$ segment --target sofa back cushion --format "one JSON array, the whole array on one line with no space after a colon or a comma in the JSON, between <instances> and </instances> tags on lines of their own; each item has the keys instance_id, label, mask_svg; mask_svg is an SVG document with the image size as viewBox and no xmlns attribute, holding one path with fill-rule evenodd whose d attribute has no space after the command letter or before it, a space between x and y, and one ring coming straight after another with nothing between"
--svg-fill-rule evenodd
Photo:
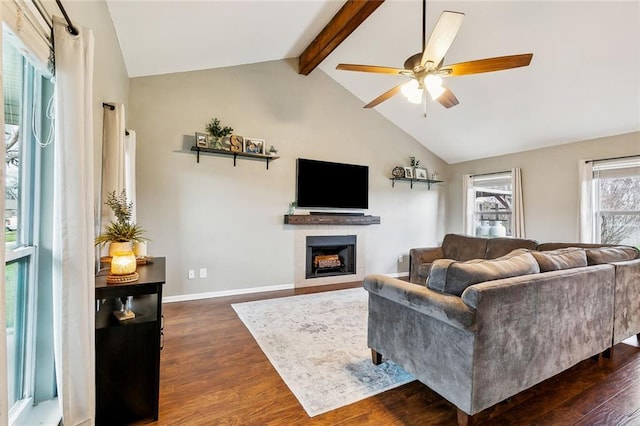
<instances>
[{"instance_id":1,"label":"sofa back cushion","mask_svg":"<svg viewBox=\"0 0 640 426\"><path fill-rule=\"evenodd\" d=\"M508 238L493 238L488 240L484 259L494 259L508 254L517 249L521 249L536 250L538 244L537 241L528 239Z\"/></svg>"},{"instance_id":2,"label":"sofa back cushion","mask_svg":"<svg viewBox=\"0 0 640 426\"><path fill-rule=\"evenodd\" d=\"M544 272L568 269L587 266L587 258L585 250L581 248L571 247L573 248L564 248L547 251L532 251L531 253L539 264L540 272Z\"/></svg>"},{"instance_id":3,"label":"sofa back cushion","mask_svg":"<svg viewBox=\"0 0 640 426\"><path fill-rule=\"evenodd\" d=\"M586 254L588 265L592 265L623 261L632 260L636 258L638 254L638 250L633 247L623 246L617 246L613 247L608 247L592 248L586 249Z\"/></svg>"},{"instance_id":4,"label":"sofa back cushion","mask_svg":"<svg viewBox=\"0 0 640 426\"><path fill-rule=\"evenodd\" d=\"M433 262L428 278L427 285L430 289L460 296L467 287L478 283L523 275L538 273L540 270L537 262L530 252L526 250L516 250L511 253L496 259L488 260L477 259L468 261L456 261L449 259L438 259Z\"/></svg>"},{"instance_id":5,"label":"sofa back cushion","mask_svg":"<svg viewBox=\"0 0 640 426\"><path fill-rule=\"evenodd\" d=\"M541 251L545 251L556 250L562 248L597 248L611 246L613 245L591 243L578 243L572 242L574 243L558 242L548 242L546 243L542 243L537 246L536 250Z\"/></svg>"},{"instance_id":6,"label":"sofa back cushion","mask_svg":"<svg viewBox=\"0 0 640 426\"><path fill-rule=\"evenodd\" d=\"M442 246L444 258L462 261L465 261L473 259L483 259L486 251L487 243L488 239L471 237L470 236L455 234L446 234L443 240Z\"/></svg>"}]
</instances>

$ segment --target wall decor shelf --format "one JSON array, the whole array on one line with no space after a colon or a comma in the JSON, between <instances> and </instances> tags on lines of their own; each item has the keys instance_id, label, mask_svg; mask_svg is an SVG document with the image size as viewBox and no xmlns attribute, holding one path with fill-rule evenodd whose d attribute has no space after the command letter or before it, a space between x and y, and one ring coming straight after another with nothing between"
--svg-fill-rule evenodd
<instances>
[{"instance_id":1,"label":"wall decor shelf","mask_svg":"<svg viewBox=\"0 0 640 426\"><path fill-rule=\"evenodd\" d=\"M424 179L420 179L396 177L390 177L392 178L388 178L392 181L392 187L395 187L395 182L398 181L403 181L410 182L410 186L412 190L414 182L422 183L426 183L429 191L431 189L431 185L437 183L441 183L444 181L440 180Z\"/></svg>"},{"instance_id":2,"label":"wall decor shelf","mask_svg":"<svg viewBox=\"0 0 640 426\"><path fill-rule=\"evenodd\" d=\"M290 225L367 225L380 224L380 216L362 215L351 215L347 214L343 215L339 214L306 214L302 215L284 215L284 223Z\"/></svg>"},{"instance_id":3,"label":"wall decor shelf","mask_svg":"<svg viewBox=\"0 0 640 426\"><path fill-rule=\"evenodd\" d=\"M190 150L196 152L197 162L198 164L200 160L200 153L219 155L228 156L233 156L234 168L236 165L236 161L237 157L261 160L266 161L266 165L267 171L269 168L269 162L281 158L278 156L273 156L260 154L256 154L240 152L234 152L223 150L208 148L204 148L193 146Z\"/></svg>"}]
</instances>

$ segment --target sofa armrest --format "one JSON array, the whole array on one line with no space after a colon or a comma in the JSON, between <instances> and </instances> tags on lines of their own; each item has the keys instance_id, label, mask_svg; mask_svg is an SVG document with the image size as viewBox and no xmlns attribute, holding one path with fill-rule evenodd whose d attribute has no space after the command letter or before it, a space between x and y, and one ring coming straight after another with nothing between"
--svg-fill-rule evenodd
<instances>
[{"instance_id":1,"label":"sofa armrest","mask_svg":"<svg viewBox=\"0 0 640 426\"><path fill-rule=\"evenodd\" d=\"M410 250L410 263L409 268L410 278L410 282L423 285L425 284L426 277L421 277L419 274L419 268L421 264L430 264L435 260L444 258L444 255L442 247L429 247L427 248L414 248Z\"/></svg>"},{"instance_id":2,"label":"sofa armrest","mask_svg":"<svg viewBox=\"0 0 640 426\"><path fill-rule=\"evenodd\" d=\"M423 286L381 275L368 275L364 281L364 288L371 293L392 301L451 325L462 330L471 331L475 330L475 311L463 303L460 297L434 291Z\"/></svg>"},{"instance_id":3,"label":"sofa armrest","mask_svg":"<svg viewBox=\"0 0 640 426\"><path fill-rule=\"evenodd\" d=\"M640 333L640 312L637 308L640 304L640 259L628 260L630 261L617 262L611 263L615 268L615 295L613 344L616 344L630 337Z\"/></svg>"}]
</instances>

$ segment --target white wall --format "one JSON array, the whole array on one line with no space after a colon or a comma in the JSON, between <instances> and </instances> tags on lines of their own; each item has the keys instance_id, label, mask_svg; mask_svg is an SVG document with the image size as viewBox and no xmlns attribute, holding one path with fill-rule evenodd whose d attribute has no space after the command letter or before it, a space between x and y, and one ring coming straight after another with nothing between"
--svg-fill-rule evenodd
<instances>
[{"instance_id":1,"label":"white wall","mask_svg":"<svg viewBox=\"0 0 640 426\"><path fill-rule=\"evenodd\" d=\"M430 192L422 185L410 190L408 185L399 182L393 190L388 176L395 165L408 165L409 155L415 155L428 169L446 177L445 164L412 138L387 121L374 110L364 110L361 102L318 69L306 77L297 74L295 60L283 60L250 65L131 79L129 124L138 134L137 174L138 178L138 222L148 231L150 256L167 256L166 296L290 284L294 282L294 227L282 224L288 205L295 197L296 161L297 157L367 165L370 169L370 208L366 213L381 216L381 225L366 226L365 273L395 273L408 271L408 262L397 264L398 255L406 255L411 247L435 244L444 230L445 186L436 186ZM273 162L267 172L264 162L240 159L234 169L231 157L201 156L200 165L189 149L194 144L194 132L203 131L206 123L215 116L242 135L263 138L278 149L281 158ZM187 280L187 269L208 268L208 278Z\"/></svg>"},{"instance_id":2,"label":"white wall","mask_svg":"<svg viewBox=\"0 0 640 426\"><path fill-rule=\"evenodd\" d=\"M514 167L522 168L525 217L527 236L541 242L554 241L578 241L578 164L580 159L597 159L629 155L640 155L640 132L626 134L590 140L530 151L455 164L449 167L449 201L447 231L461 233L463 229L462 204L462 174L485 173L508 170Z\"/></svg>"}]
</instances>

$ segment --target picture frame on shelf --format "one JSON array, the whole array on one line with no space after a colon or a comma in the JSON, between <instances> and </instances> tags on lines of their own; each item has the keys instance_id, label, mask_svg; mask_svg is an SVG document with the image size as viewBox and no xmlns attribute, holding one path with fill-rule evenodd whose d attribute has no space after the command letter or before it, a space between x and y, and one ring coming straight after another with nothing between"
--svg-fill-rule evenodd
<instances>
[{"instance_id":1,"label":"picture frame on shelf","mask_svg":"<svg viewBox=\"0 0 640 426\"><path fill-rule=\"evenodd\" d=\"M401 166L396 166L392 171L392 176L395 178L404 178L405 176L405 172L403 167Z\"/></svg>"},{"instance_id":2,"label":"picture frame on shelf","mask_svg":"<svg viewBox=\"0 0 640 426\"><path fill-rule=\"evenodd\" d=\"M256 138L244 137L244 153L252 154L265 155L265 140Z\"/></svg>"},{"instance_id":3,"label":"picture frame on shelf","mask_svg":"<svg viewBox=\"0 0 640 426\"><path fill-rule=\"evenodd\" d=\"M233 134L230 137L230 151L233 152L243 152L244 150L244 137L239 135Z\"/></svg>"},{"instance_id":4,"label":"picture frame on shelf","mask_svg":"<svg viewBox=\"0 0 640 426\"><path fill-rule=\"evenodd\" d=\"M208 148L208 133L196 132L195 135L196 146L200 148Z\"/></svg>"},{"instance_id":5,"label":"picture frame on shelf","mask_svg":"<svg viewBox=\"0 0 640 426\"><path fill-rule=\"evenodd\" d=\"M428 174L426 169L422 168L415 168L414 171L415 175L414 176L415 179L422 180L427 180L428 178Z\"/></svg>"},{"instance_id":6,"label":"picture frame on shelf","mask_svg":"<svg viewBox=\"0 0 640 426\"><path fill-rule=\"evenodd\" d=\"M404 177L408 179L412 179L414 178L413 173L413 169L410 167L404 167Z\"/></svg>"}]
</instances>

